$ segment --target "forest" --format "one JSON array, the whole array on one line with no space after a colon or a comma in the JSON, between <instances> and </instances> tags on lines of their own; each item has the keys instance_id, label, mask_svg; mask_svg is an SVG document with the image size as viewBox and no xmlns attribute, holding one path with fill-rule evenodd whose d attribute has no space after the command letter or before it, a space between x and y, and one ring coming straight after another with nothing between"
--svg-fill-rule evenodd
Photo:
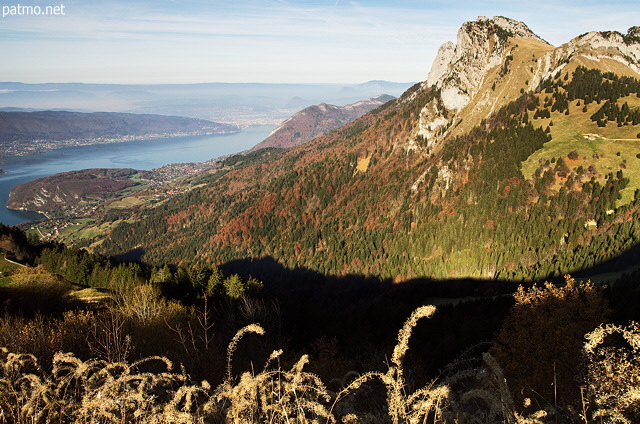
<instances>
[{"instance_id":1,"label":"forest","mask_svg":"<svg viewBox=\"0 0 640 424\"><path fill-rule=\"evenodd\" d=\"M562 282L540 284L499 281L418 279L401 283L354 276L334 280L306 270L285 270L289 284L244 279L214 266L156 267L111 259L75 248L44 244L9 226L0 228L1 251L27 266L8 268L1 262L0 297L5 308L0 318L2 352L0 411L5 422L291 422L428 422L507 422L520 423L637 422L638 336L638 271L620 278L608 287L566 276ZM81 298L73 293L91 288L102 297Z\"/></svg>"},{"instance_id":2,"label":"forest","mask_svg":"<svg viewBox=\"0 0 640 424\"><path fill-rule=\"evenodd\" d=\"M118 226L98 248L102 254L141 259L152 265L226 264L238 260L260 263L270 257L287 269L303 268L337 277L353 274L400 281L426 275L436 278L482 278L514 280L558 278L623 256L617 268L634 263L638 227L632 218L638 208L638 195L631 194L623 204L621 192L630 184L626 174L634 164L625 159L615 170L598 165L599 155L577 155L573 148L561 156L542 159L530 179L523 175L520 164L549 141L554 120L575 118L588 105L603 103L595 114L606 113L607 105L638 94L638 80L580 67L568 78L568 73L543 82L538 92L524 94L467 134L445 142L439 151L417 154L395 148L391 140L410 136L419 107L438 98L436 90L424 90L411 102L404 101L413 91L314 143L271 156L255 153L234 170L211 176L205 185L154 210L143 210ZM265 270L243 265L235 271L264 279L278 278ZM633 126L632 110L619 123ZM368 170L359 173L357 164L367 158Z\"/></svg>"},{"instance_id":3,"label":"forest","mask_svg":"<svg viewBox=\"0 0 640 424\"><path fill-rule=\"evenodd\" d=\"M441 107L437 89L415 86L398 99L307 145L228 157L215 171L195 177L190 190L151 209L140 207L117 213L122 221L108 237L74 247L41 240L33 234L0 224L0 347L0 418L9 423L210 423L632 423L640 421L640 332L638 251L640 194L633 171L639 158L617 155L605 167L601 151L586 155L584 146L569 142L565 149L545 150L568 119L581 119L593 129L634 128L640 84L634 79L580 67L554 76L485 119L476 128L436 146L416 135L415 124L425 103ZM529 176L522 165L539 152L555 152L537 159ZM399 140L412 139L417 147L407 150Z\"/></svg>"}]
</instances>

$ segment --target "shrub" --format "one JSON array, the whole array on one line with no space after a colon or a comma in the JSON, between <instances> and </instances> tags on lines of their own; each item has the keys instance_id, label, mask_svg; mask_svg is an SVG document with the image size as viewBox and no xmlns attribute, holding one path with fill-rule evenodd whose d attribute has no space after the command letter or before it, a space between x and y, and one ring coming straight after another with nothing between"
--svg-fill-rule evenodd
<instances>
[{"instance_id":1,"label":"shrub","mask_svg":"<svg viewBox=\"0 0 640 424\"><path fill-rule=\"evenodd\" d=\"M606 321L609 311L604 295L604 290L590 283L578 282L567 275L564 286L547 283L541 287L536 286L526 289L521 286L515 294L515 304L496 337L493 352L497 360L503 367L511 391L517 394L516 404L521 405L525 398L529 398L544 406L548 404L578 408L580 404L580 395L579 382L576 378L580 373L580 361L584 334Z\"/></svg>"},{"instance_id":2,"label":"shrub","mask_svg":"<svg viewBox=\"0 0 640 424\"><path fill-rule=\"evenodd\" d=\"M329 391L319 377L304 370L310 357L303 355L287 369L281 367L282 350L276 350L270 355L261 371L252 370L234 374L233 357L243 338L249 334L264 335L264 328L254 323L237 332L228 345L226 377L215 389L206 381L194 382L185 371L164 357L152 356L136 362L96 360L82 360L72 353L55 353L51 372L43 371L35 355L10 353L7 349L0 349L0 421L14 423L181 423L225 422L230 423L351 423L374 422L413 423L483 423L538 424L558 422L558 412L548 404L541 410L528 397L517 403L507 385L509 379L492 354L464 356L446 368L442 377L419 388L412 388L407 382L404 361L413 331L419 320L433 316L434 306L423 306L414 311L400 331L386 371L372 371L356 376L337 393ZM626 327L603 325L586 335L587 342L582 345L587 367L587 394L581 408L573 410L570 422L633 423L640 419L640 328L636 323ZM579 284L567 277L567 286L520 289L516 296L519 307L532 308L541 313L546 306L553 310L561 300L570 305L577 298L600 298L590 284ZM371 396L377 404L367 406L382 412L362 412L349 401L363 391L371 393L374 380L382 385L382 402ZM70 315L69 322L85 323L82 316ZM609 341L610 335L621 335L622 344ZM535 366L535 358L527 357L528 366Z\"/></svg>"}]
</instances>

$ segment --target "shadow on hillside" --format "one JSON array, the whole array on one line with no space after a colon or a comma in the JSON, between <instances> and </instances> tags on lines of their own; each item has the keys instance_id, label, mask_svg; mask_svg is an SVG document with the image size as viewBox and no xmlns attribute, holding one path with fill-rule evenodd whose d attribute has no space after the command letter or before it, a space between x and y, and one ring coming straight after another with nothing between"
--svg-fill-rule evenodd
<instances>
[{"instance_id":1,"label":"shadow on hillside","mask_svg":"<svg viewBox=\"0 0 640 424\"><path fill-rule=\"evenodd\" d=\"M237 273L244 279L251 277L264 281L267 296L279 302L285 333L292 335L293 346L307 346L320 338L336 338L345 351L385 352L388 358L394 346L398 330L409 315L419 306L433 304L437 306L437 313L416 328L413 351L429 370L436 370L470 347L491 340L513 304L513 294L519 285L531 286L533 282L526 283L510 281L463 279L438 280L426 278L418 278L399 283L361 275L327 276L305 268L287 268L271 257L229 261L220 267L226 275ZM636 248L634 252L628 252L621 257L580 273L586 279L591 275L619 270L621 266L627 267L640 250ZM636 277L627 277L627 288L611 295L612 303L622 301L629 303L629 299L638 299ZM373 361L382 364L385 359L380 357ZM636 310L629 304L626 309Z\"/></svg>"},{"instance_id":2,"label":"shadow on hillside","mask_svg":"<svg viewBox=\"0 0 640 424\"><path fill-rule=\"evenodd\" d=\"M238 274L245 279L252 277L267 283L267 288L274 296L308 299L323 300L340 310L354 309L377 302L399 304L406 304L411 310L426 303L439 305L452 304L484 298L491 298L513 293L521 284L528 286L534 284L501 280L457 279L444 279L416 278L395 284L392 280L353 274L342 276L327 276L316 271L305 268L287 268L271 257L249 258L231 261L219 266L226 275Z\"/></svg>"},{"instance_id":3,"label":"shadow on hillside","mask_svg":"<svg viewBox=\"0 0 640 424\"><path fill-rule=\"evenodd\" d=\"M623 274L632 272L636 270L640 264L640 244L634 245L626 251L611 259L584 270L576 270L570 274L576 278L585 280L594 278L598 280L598 276L605 275L609 275L609 278L615 278L615 275L622 276Z\"/></svg>"},{"instance_id":4,"label":"shadow on hillside","mask_svg":"<svg viewBox=\"0 0 640 424\"><path fill-rule=\"evenodd\" d=\"M23 284L15 284L8 286L0 287L0 314L18 315L25 317L32 318L37 314L48 316L60 317L66 311L78 308L84 303L69 294L70 285L64 283L38 282Z\"/></svg>"},{"instance_id":5,"label":"shadow on hillside","mask_svg":"<svg viewBox=\"0 0 640 424\"><path fill-rule=\"evenodd\" d=\"M382 367L391 355L399 330L407 318L419 306L433 304L437 306L437 314L416 326L410 351L414 361L413 369L425 368L418 374L429 376L469 348L492 340L513 304L512 294L522 282L467 279L443 279L417 278L398 283L391 280L360 275L328 276L307 268L288 268L272 257L235 259L219 266L225 275L238 274L245 281L251 277L265 282L265 288L261 294L268 316L261 317L260 323L278 323L268 329L283 335L289 345L287 350L303 351L311 346L331 346L326 341L336 341L343 355L361 358L371 357L362 361L364 368L372 370ZM616 293L609 294L616 320L627 321L638 315L637 303L640 299L640 290L636 290L640 276L640 270L635 276L627 277L625 285L616 284ZM640 257L640 247L636 246L618 257L591 269L570 273L576 278L585 280L596 274L614 273L620 275ZM139 248L118 259L140 259L145 251ZM242 311L243 305L235 304Z\"/></svg>"},{"instance_id":6,"label":"shadow on hillside","mask_svg":"<svg viewBox=\"0 0 640 424\"><path fill-rule=\"evenodd\" d=\"M144 263L144 256L146 252L144 248L140 247L131 250L127 252L117 255L112 256L113 259L117 261L128 262L135 262Z\"/></svg>"},{"instance_id":7,"label":"shadow on hillside","mask_svg":"<svg viewBox=\"0 0 640 424\"><path fill-rule=\"evenodd\" d=\"M294 347L308 346L318 339L336 339L345 351L368 351L389 356L395 344L398 329L418 306L435 303L439 313L416 328L419 335L415 342L419 347L414 349L430 368L437 369L468 347L491 339L512 304L512 296L503 296L517 289L517 283L465 279L451 280L415 279L401 283L358 275L332 277L304 268L288 269L271 257L235 260L220 266L225 275L238 274L244 279L252 277L265 282L266 296L279 302L285 334L291 334ZM384 357L371 359L379 365L384 364Z\"/></svg>"}]
</instances>

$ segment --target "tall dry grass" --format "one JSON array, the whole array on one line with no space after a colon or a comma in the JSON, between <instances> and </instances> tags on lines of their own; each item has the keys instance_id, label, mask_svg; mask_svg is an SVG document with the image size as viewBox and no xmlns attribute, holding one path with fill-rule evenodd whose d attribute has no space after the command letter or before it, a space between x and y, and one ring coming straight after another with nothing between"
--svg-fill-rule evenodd
<instances>
[{"instance_id":1,"label":"tall dry grass","mask_svg":"<svg viewBox=\"0 0 640 424\"><path fill-rule=\"evenodd\" d=\"M386 390L386 397L388 416L394 424L428 422L432 420L436 422L442 420L446 402L449 395L449 389L446 385L442 385L432 382L409 394L406 383L403 362L405 356L409 348L409 342L414 328L420 319L431 317L436 311L435 306L424 306L415 310L404 324L398 335L398 341L394 349L388 369L385 373L379 372L368 372L354 380L336 396L336 402L358 390L362 385L371 380L378 379L383 383ZM354 413L349 413L344 415L348 422L358 422L358 418Z\"/></svg>"},{"instance_id":2,"label":"tall dry grass","mask_svg":"<svg viewBox=\"0 0 640 424\"><path fill-rule=\"evenodd\" d=\"M476 359L462 358L447 368L442 377L416 389L411 389L404 364L413 330L421 319L432 317L436 307L426 306L415 310L399 331L397 342L385 372L352 373L340 391L331 391L318 376L304 370L310 358L305 354L288 369L281 365L282 350L275 350L260 369L236 372L233 361L234 355L244 338L264 335L264 329L255 323L239 330L228 345L226 376L216 388L206 381L193 381L182 368L163 357L152 357L136 362L97 360L82 361L70 353L55 353L52 371L44 372L33 355L12 353L3 348L0 352L0 422L9 423L262 423L459 423L492 423L537 424L557 422L558 418L551 407L542 408L525 403L524 411L516 407L501 368L489 352ZM588 334L584 350L588 365L588 385L583 413L574 417L577 423L638 423L640 329L636 323L628 327L602 326ZM607 340L613 335L619 335L628 344L622 347ZM376 385L383 387L379 400L372 394ZM355 405L354 399L369 399L371 404Z\"/></svg>"},{"instance_id":3,"label":"tall dry grass","mask_svg":"<svg viewBox=\"0 0 640 424\"><path fill-rule=\"evenodd\" d=\"M584 350L588 360L587 375L587 388L589 407L583 410L583 415L585 422L605 422L630 424L640 422L640 326L635 322L625 327L611 324L600 326L585 336L587 340ZM588 421L590 415L593 421Z\"/></svg>"}]
</instances>

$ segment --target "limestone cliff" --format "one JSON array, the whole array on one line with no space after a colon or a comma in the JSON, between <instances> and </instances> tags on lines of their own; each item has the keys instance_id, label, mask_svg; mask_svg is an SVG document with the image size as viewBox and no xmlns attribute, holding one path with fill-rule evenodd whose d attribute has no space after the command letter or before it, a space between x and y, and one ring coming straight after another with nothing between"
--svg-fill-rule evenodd
<instances>
[{"instance_id":1,"label":"limestone cliff","mask_svg":"<svg viewBox=\"0 0 640 424\"><path fill-rule=\"evenodd\" d=\"M495 17L491 20L480 16L477 21L467 22L459 29L456 46L450 42L443 45L440 49L427 79L427 86L434 85L441 89L444 105L450 110L461 110L477 94L487 73L490 69L502 64L510 40L517 37L526 38L544 42L541 38L534 34L524 23L502 17Z\"/></svg>"},{"instance_id":2,"label":"limestone cliff","mask_svg":"<svg viewBox=\"0 0 640 424\"><path fill-rule=\"evenodd\" d=\"M483 118L490 115L525 92L537 90L543 81L561 73L571 73L579 65L621 75L640 77L640 27L631 27L625 36L615 31L601 32L591 32L581 35L558 47L554 47L532 32L524 23L499 16L491 18L481 17L474 21L464 23L458 32L456 44L448 42L441 46L426 80L420 90L439 89L439 96L423 106L412 137L408 141L405 149L431 152L448 136L464 133L480 123Z\"/></svg>"}]
</instances>

